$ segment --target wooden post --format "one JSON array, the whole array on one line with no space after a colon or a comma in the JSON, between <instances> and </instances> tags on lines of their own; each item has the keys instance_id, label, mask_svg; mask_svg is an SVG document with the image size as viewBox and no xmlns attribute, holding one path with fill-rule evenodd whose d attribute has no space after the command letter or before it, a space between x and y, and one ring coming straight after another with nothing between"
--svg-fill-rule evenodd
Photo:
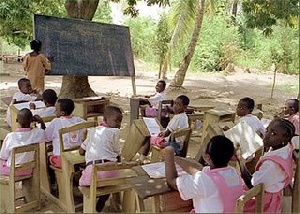
<instances>
[{"instance_id":1,"label":"wooden post","mask_svg":"<svg viewBox=\"0 0 300 214\"><path fill-rule=\"evenodd\" d=\"M136 94L136 89L135 80L135 76L130 77L132 78L132 82L133 92L134 97Z\"/></svg>"}]
</instances>

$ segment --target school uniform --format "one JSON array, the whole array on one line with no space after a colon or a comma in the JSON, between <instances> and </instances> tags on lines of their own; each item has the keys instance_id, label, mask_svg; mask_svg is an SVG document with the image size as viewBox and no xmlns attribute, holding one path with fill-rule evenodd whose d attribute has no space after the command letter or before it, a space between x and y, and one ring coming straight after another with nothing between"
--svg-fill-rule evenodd
<instances>
[{"instance_id":1,"label":"school uniform","mask_svg":"<svg viewBox=\"0 0 300 214\"><path fill-rule=\"evenodd\" d=\"M120 137L120 129L116 128L111 128L103 126L98 126L98 127L90 129L86 140L81 144L81 148L86 151L85 156L86 163L87 167L83 170L82 175L79 181L79 185L84 186L89 186L91 181L92 167L93 163L98 164L105 164L111 162L117 162L117 158L120 154L120 145L119 141ZM107 171L105 172L98 172L98 176L102 178L113 177L119 175L118 171Z\"/></svg>"},{"instance_id":2,"label":"school uniform","mask_svg":"<svg viewBox=\"0 0 300 214\"><path fill-rule=\"evenodd\" d=\"M51 106L49 107L42 108L36 109L32 109L31 111L33 115L38 115L42 117L53 116L55 116L55 106Z\"/></svg>"},{"instance_id":3,"label":"school uniform","mask_svg":"<svg viewBox=\"0 0 300 214\"><path fill-rule=\"evenodd\" d=\"M19 91L17 92L13 95L12 101L13 100L15 100L19 102L20 101L34 101L38 98L34 96L32 96L29 94L24 94L23 92ZM6 123L7 123L10 128L12 124L11 121L10 107L10 105L7 110L6 119Z\"/></svg>"},{"instance_id":4,"label":"school uniform","mask_svg":"<svg viewBox=\"0 0 300 214\"><path fill-rule=\"evenodd\" d=\"M295 134L299 135L299 115L297 112L296 114L290 115L287 119L294 125L295 129Z\"/></svg>"},{"instance_id":5,"label":"school uniform","mask_svg":"<svg viewBox=\"0 0 300 214\"><path fill-rule=\"evenodd\" d=\"M251 182L253 186L263 183L265 187L264 206L264 212L281 212L282 208L282 192L285 186L291 183L293 171L292 168L292 154L293 148L290 143L282 148L273 151L271 150L261 157L256 166L255 172L253 175ZM245 205L245 211L250 211L254 212L255 208L254 200L253 200Z\"/></svg>"},{"instance_id":6,"label":"school uniform","mask_svg":"<svg viewBox=\"0 0 300 214\"><path fill-rule=\"evenodd\" d=\"M40 143L45 141L45 134L44 130L36 128L32 129L28 128L19 128L14 131L15 132L8 133L3 142L0 154L1 164L1 174L8 175L9 175L12 158L12 152L13 148L20 146L33 144L34 143ZM16 156L15 165L20 164L28 162L32 160L33 158L33 154L29 152L21 154L20 154ZM31 173L31 170L26 170L23 172L19 172L21 173L17 175L27 175Z\"/></svg>"},{"instance_id":7,"label":"school uniform","mask_svg":"<svg viewBox=\"0 0 300 214\"><path fill-rule=\"evenodd\" d=\"M239 121L237 122L244 121L254 130L256 131L254 132L259 132L263 134L264 135L266 131L266 130L263 125L260 121L256 116L251 114L247 114L247 115L240 117Z\"/></svg>"},{"instance_id":8,"label":"school uniform","mask_svg":"<svg viewBox=\"0 0 300 214\"><path fill-rule=\"evenodd\" d=\"M193 199L193 203L196 213L211 213L234 212L236 200L243 194L243 183L239 175L236 170L232 167L228 166L223 168L219 168L210 170L210 166L206 166L200 171L193 175L188 174L182 175L176 179L176 182L180 196L184 200Z\"/></svg>"},{"instance_id":9,"label":"school uniform","mask_svg":"<svg viewBox=\"0 0 300 214\"><path fill-rule=\"evenodd\" d=\"M76 124L86 122L86 121L79 117L75 116L61 116L60 118L56 118L52 120L50 124L46 127L45 132L45 136L46 142L48 142L52 141L53 149L53 155L49 157L49 159L50 163L56 167L60 168L61 165L60 160L60 147L59 130L62 128L72 126ZM72 148L76 146L80 146L82 141L83 135L85 131L87 130L83 129L81 130L76 131L69 133L67 133L63 135L63 139L65 148L66 149Z\"/></svg>"},{"instance_id":10,"label":"school uniform","mask_svg":"<svg viewBox=\"0 0 300 214\"><path fill-rule=\"evenodd\" d=\"M155 117L159 114L158 113L159 102L167 99L164 91L159 93L157 91L154 96L152 96L149 98L148 99L150 103L151 107L146 107L145 111L145 115L151 117ZM165 111L163 116L167 115L166 114Z\"/></svg>"}]
</instances>

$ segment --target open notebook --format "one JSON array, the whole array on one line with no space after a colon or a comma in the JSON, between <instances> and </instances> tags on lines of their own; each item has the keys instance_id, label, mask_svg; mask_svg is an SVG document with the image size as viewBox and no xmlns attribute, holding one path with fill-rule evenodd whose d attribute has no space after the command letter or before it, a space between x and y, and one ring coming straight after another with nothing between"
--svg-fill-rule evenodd
<instances>
[{"instance_id":1,"label":"open notebook","mask_svg":"<svg viewBox=\"0 0 300 214\"><path fill-rule=\"evenodd\" d=\"M241 121L236 125L232 128L226 131L224 131L224 135L229 139L235 144L239 143L241 148L241 154L244 159L246 159L255 153L256 150L263 146L263 142L261 137L255 132L255 130L250 127L245 121Z\"/></svg>"},{"instance_id":2,"label":"open notebook","mask_svg":"<svg viewBox=\"0 0 300 214\"><path fill-rule=\"evenodd\" d=\"M163 162L157 162L150 164L142 165L143 170L147 172L147 173L150 177L151 178L164 178L165 176L165 163ZM177 164L176 163L176 168L178 175L186 174L186 172Z\"/></svg>"},{"instance_id":3,"label":"open notebook","mask_svg":"<svg viewBox=\"0 0 300 214\"><path fill-rule=\"evenodd\" d=\"M156 120L156 118L153 118L143 117L143 121L144 121L149 131L151 136L155 135L156 136L161 132L160 129L160 127Z\"/></svg>"},{"instance_id":4,"label":"open notebook","mask_svg":"<svg viewBox=\"0 0 300 214\"><path fill-rule=\"evenodd\" d=\"M26 102L15 104L13 105L19 110L20 110L24 108L30 109L30 103L34 103L36 105L36 109L40 108L44 108L46 107L44 102L42 101L32 101L30 102Z\"/></svg>"}]
</instances>

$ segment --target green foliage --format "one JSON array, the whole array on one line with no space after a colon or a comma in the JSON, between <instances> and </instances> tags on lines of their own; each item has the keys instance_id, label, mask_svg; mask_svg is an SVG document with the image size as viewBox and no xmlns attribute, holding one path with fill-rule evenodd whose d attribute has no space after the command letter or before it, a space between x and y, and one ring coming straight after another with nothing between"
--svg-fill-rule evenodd
<instances>
[{"instance_id":1,"label":"green foliage","mask_svg":"<svg viewBox=\"0 0 300 214\"><path fill-rule=\"evenodd\" d=\"M169 41L170 43L171 36L168 26L166 14L162 14L160 17L160 19L157 25L156 31L155 35L156 33L154 48L155 53L158 57L160 65L162 65L166 52L167 54L168 46Z\"/></svg>"},{"instance_id":2,"label":"green foliage","mask_svg":"<svg viewBox=\"0 0 300 214\"><path fill-rule=\"evenodd\" d=\"M153 48L155 43L156 33L156 25L154 21L150 18L140 17L135 17L137 18L132 18L127 20L126 23L129 27L130 28L131 42L134 54L135 57L140 58L146 61L153 62L157 61L156 60L157 55L155 55L155 49Z\"/></svg>"},{"instance_id":3,"label":"green foliage","mask_svg":"<svg viewBox=\"0 0 300 214\"><path fill-rule=\"evenodd\" d=\"M0 21L1 27L0 31L1 35L4 39L10 43L13 43L21 47L24 47L32 37L32 22L33 14L42 14L60 16L65 16L64 1L62 0L51 1L43 0L2 0L0 3Z\"/></svg>"},{"instance_id":4,"label":"green foliage","mask_svg":"<svg viewBox=\"0 0 300 214\"><path fill-rule=\"evenodd\" d=\"M294 27L298 24L294 22L294 17L297 17L299 13L299 0L243 0L242 3L243 13L244 11L247 21L247 27L252 28L257 28L262 29L264 34L268 36L273 32L272 26L278 24L278 20L282 20L291 27Z\"/></svg>"},{"instance_id":5,"label":"green foliage","mask_svg":"<svg viewBox=\"0 0 300 214\"><path fill-rule=\"evenodd\" d=\"M94 15L93 20L94 21L106 23L112 23L113 19L112 21L111 10L108 2L104 1L100 1L98 5L98 7Z\"/></svg>"}]
</instances>

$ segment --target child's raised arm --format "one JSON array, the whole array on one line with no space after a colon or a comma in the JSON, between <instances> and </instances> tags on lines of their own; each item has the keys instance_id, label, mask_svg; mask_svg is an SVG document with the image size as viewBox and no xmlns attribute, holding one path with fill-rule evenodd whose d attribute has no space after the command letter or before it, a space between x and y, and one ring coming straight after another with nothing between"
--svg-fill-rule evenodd
<instances>
[{"instance_id":1,"label":"child's raised arm","mask_svg":"<svg viewBox=\"0 0 300 214\"><path fill-rule=\"evenodd\" d=\"M176 170L174 159L174 151L173 147L169 146L164 149L165 155L165 167L166 181L168 185L169 186L174 189L177 189L176 180L176 179L178 176L178 174Z\"/></svg>"},{"instance_id":2,"label":"child's raised arm","mask_svg":"<svg viewBox=\"0 0 300 214\"><path fill-rule=\"evenodd\" d=\"M177 156L175 156L175 161L183 170L192 175L196 174L197 172L202 170L203 166L203 165L193 160Z\"/></svg>"}]
</instances>

